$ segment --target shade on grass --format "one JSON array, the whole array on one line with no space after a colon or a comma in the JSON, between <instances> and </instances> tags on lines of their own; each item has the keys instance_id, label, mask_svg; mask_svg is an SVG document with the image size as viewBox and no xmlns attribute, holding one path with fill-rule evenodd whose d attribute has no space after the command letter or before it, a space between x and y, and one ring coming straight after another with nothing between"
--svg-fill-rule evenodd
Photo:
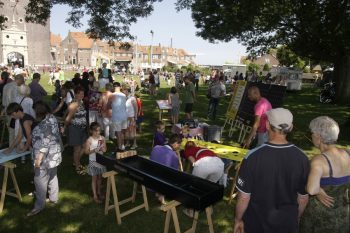
<instances>
[{"instance_id":1,"label":"shade on grass","mask_svg":"<svg viewBox=\"0 0 350 233\"><path fill-rule=\"evenodd\" d=\"M150 209L148 213L143 210L138 211L122 219L122 225L118 226L115 220L114 212L110 211L109 215L104 216L104 206L95 204L92 198L91 187L91 176L77 176L72 165L72 148L67 148L63 155L63 161L58 171L58 175L60 186L60 202L55 206L48 204L45 210L37 216L27 219L25 215L33 206L33 197L28 195L34 190L32 168L29 162L24 165L19 164L15 170L19 185L24 198L22 203L11 197L6 197L5 208L0 217L0 232L21 233L25 232L54 233L75 232L102 233L116 232L129 233L154 233L163 231L165 214L159 209L159 205L153 193L148 192ZM336 120L341 126L350 116L350 107L325 104L319 104L318 99L318 90L310 87L299 92L288 92L284 101L284 107L290 109L294 115L294 131L288 138L311 156L318 152L306 138L310 136L308 125L311 119L321 115L328 115ZM155 103L155 99L164 99L171 88L162 82L160 91L157 97L151 97L147 95L142 95L145 113L143 128L143 132L138 138L139 154L148 156L151 148L155 122L158 118L158 111ZM229 205L226 198L214 206L213 220L215 232L225 233L232 232L232 224L234 216L234 202ZM205 96L207 87L201 86L194 108L194 116L202 120L206 119L208 101ZM120 200L130 196L132 189L132 181L121 176L117 176L117 186ZM207 122L210 124L223 125L225 118L225 114L229 99L221 99L218 111L218 119L214 122ZM347 147L350 137L350 128L341 127L341 132L339 144ZM189 228L192 221L178 210L182 230ZM200 213L200 221L196 232L208 232L205 215ZM238 136L237 131L232 138L227 138L227 131L225 131L223 140L225 144L238 146L236 142ZM53 87L47 85L48 76L44 75L40 82L50 94L54 91ZM113 142L108 142L109 151L114 148ZM83 156L83 163L88 164L88 156ZM143 199L139 195L136 201L140 202ZM132 205L122 206L123 211ZM170 134L170 130L168 126L165 133ZM66 73L66 77L72 76L72 73ZM0 178L2 181L2 170L0 170ZM181 112L180 119L185 115ZM230 190L226 190L226 197ZM170 232L174 232L172 225Z\"/></svg>"}]
</instances>

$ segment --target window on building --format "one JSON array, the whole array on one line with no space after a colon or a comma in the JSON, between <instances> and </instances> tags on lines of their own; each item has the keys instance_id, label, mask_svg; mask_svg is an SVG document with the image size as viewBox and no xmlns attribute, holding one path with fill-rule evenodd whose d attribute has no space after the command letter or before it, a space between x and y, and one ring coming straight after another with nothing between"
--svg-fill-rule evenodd
<instances>
[{"instance_id":1,"label":"window on building","mask_svg":"<svg viewBox=\"0 0 350 233\"><path fill-rule=\"evenodd\" d=\"M23 36L20 36L20 39L23 40Z\"/></svg>"},{"instance_id":2,"label":"window on building","mask_svg":"<svg viewBox=\"0 0 350 233\"><path fill-rule=\"evenodd\" d=\"M128 54L128 57L132 57L132 54Z\"/></svg>"},{"instance_id":3,"label":"window on building","mask_svg":"<svg viewBox=\"0 0 350 233\"><path fill-rule=\"evenodd\" d=\"M124 57L128 55L125 53L122 54L123 58Z\"/></svg>"},{"instance_id":4,"label":"window on building","mask_svg":"<svg viewBox=\"0 0 350 233\"><path fill-rule=\"evenodd\" d=\"M8 21L10 19L6 16L4 17L5 21Z\"/></svg>"},{"instance_id":5,"label":"window on building","mask_svg":"<svg viewBox=\"0 0 350 233\"><path fill-rule=\"evenodd\" d=\"M23 23L25 21L21 18L20 17L18 21L20 22L18 23Z\"/></svg>"},{"instance_id":6,"label":"window on building","mask_svg":"<svg viewBox=\"0 0 350 233\"><path fill-rule=\"evenodd\" d=\"M265 63L269 64L270 63L270 59L269 58L265 58Z\"/></svg>"}]
</instances>

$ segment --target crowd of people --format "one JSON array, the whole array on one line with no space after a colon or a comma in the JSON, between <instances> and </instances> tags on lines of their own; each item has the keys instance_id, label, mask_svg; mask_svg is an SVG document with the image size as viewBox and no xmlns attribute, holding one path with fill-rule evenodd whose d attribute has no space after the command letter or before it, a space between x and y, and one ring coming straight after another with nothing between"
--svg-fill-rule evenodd
<instances>
[{"instance_id":1,"label":"crowd of people","mask_svg":"<svg viewBox=\"0 0 350 233\"><path fill-rule=\"evenodd\" d=\"M77 173L81 175L87 172L91 177L92 198L97 203L101 203L103 198L101 190L101 176L107 169L96 162L96 153L105 153L107 149L106 141L115 139L115 152L138 148L137 133L141 131L143 116L142 100L137 94L137 83L133 78L125 77L122 83L114 81L110 71L104 63L96 78L93 70L75 74L73 80L63 82L61 78L54 79L55 92L51 98L51 107L44 100L47 93L39 82L41 77L39 73L34 73L30 84L25 86L25 77L21 74L12 74L6 70L1 73L0 91L2 95L2 106L7 117L9 133L9 146L3 153L9 153L14 150L19 153L32 150L32 161L34 168L35 200L34 207L27 215L32 216L41 212L45 206L47 192L50 202L57 203L59 191L57 172L57 167L61 164L64 147L60 136L65 134L67 145L73 147L73 164ZM326 116L318 117L311 121L310 128L313 143L321 152L310 161L302 150L287 140L287 135L293 131L293 115L288 109L280 108L273 109L268 100L262 97L257 87L253 86L248 90L248 98L256 104L254 109L255 119L252 130L243 143L243 147L251 147L253 139L257 139L256 147L248 152L240 166L237 182L238 196L235 214L234 233L278 232L346 232L350 231L349 193L350 185L350 152L335 145L340 131L337 122ZM227 173L232 163L218 157L213 151L198 146L187 137L186 133L166 136L164 122L160 121L155 124L156 129L150 159L176 169L185 170L179 161L188 161L192 175L225 185L227 181ZM178 123L181 100L182 98L186 117L192 120L194 104L197 98L197 90L201 75L196 72L190 75L185 75L175 71L173 85L168 96L169 103L172 107L171 115L173 124ZM221 72L214 72L208 87L207 96L209 100L208 118L216 120L218 100L226 94L225 78ZM158 72L151 72L148 79L150 95L156 95L160 81ZM82 154L90 156L87 170L81 163ZM159 192L157 196L161 204L165 202L164 196ZM193 210L185 209L184 213L193 218ZM181 149L181 141L186 137L189 141ZM179 97L179 87L183 96Z\"/></svg>"}]
</instances>

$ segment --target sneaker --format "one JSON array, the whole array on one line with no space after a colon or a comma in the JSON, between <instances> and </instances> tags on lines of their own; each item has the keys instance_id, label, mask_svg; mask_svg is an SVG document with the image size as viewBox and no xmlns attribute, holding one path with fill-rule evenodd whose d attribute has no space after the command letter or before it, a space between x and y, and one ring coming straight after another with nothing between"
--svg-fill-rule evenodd
<instances>
[{"instance_id":1,"label":"sneaker","mask_svg":"<svg viewBox=\"0 0 350 233\"><path fill-rule=\"evenodd\" d=\"M39 209L32 209L29 213L28 212L26 216L29 217L36 215L42 211Z\"/></svg>"}]
</instances>

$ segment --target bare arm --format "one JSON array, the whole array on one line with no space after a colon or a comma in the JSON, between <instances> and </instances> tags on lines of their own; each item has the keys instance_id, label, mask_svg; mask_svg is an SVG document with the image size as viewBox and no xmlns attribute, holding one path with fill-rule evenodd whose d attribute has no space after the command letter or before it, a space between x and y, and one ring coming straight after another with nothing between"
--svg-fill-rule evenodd
<instances>
[{"instance_id":1,"label":"bare arm","mask_svg":"<svg viewBox=\"0 0 350 233\"><path fill-rule=\"evenodd\" d=\"M320 191L320 180L323 174L323 165L322 158L318 156L315 156L311 161L311 167L310 172L308 177L307 188L306 186L307 192L311 195L315 195L319 193Z\"/></svg>"},{"instance_id":2,"label":"bare arm","mask_svg":"<svg viewBox=\"0 0 350 233\"><path fill-rule=\"evenodd\" d=\"M135 117L134 115L136 121L137 117L138 111L137 101L136 103L136 98L134 98L132 102L132 104L134 109Z\"/></svg>"},{"instance_id":3,"label":"bare arm","mask_svg":"<svg viewBox=\"0 0 350 233\"><path fill-rule=\"evenodd\" d=\"M84 144L84 153L86 154L90 154L96 152L95 148L94 150L90 150L91 142L90 137L89 140L88 138Z\"/></svg>"},{"instance_id":4,"label":"bare arm","mask_svg":"<svg viewBox=\"0 0 350 233\"><path fill-rule=\"evenodd\" d=\"M65 129L68 126L74 117L75 114L78 108L78 103L74 102L72 103L68 106L68 113L65 119L64 123Z\"/></svg>"},{"instance_id":5,"label":"bare arm","mask_svg":"<svg viewBox=\"0 0 350 233\"><path fill-rule=\"evenodd\" d=\"M250 196L251 195L240 192L239 192L236 206L235 217L235 221L241 221L246 210L249 204L250 200Z\"/></svg>"},{"instance_id":6,"label":"bare arm","mask_svg":"<svg viewBox=\"0 0 350 233\"><path fill-rule=\"evenodd\" d=\"M26 133L26 142L22 151L25 151L29 149L31 145L32 141L31 131L31 127L33 122L28 120L23 123L24 129Z\"/></svg>"},{"instance_id":7,"label":"bare arm","mask_svg":"<svg viewBox=\"0 0 350 233\"><path fill-rule=\"evenodd\" d=\"M18 132L14 140L10 146L3 152L6 154L11 153L16 146L20 143L22 136L22 134L23 136L22 131L20 127L19 128Z\"/></svg>"},{"instance_id":8,"label":"bare arm","mask_svg":"<svg viewBox=\"0 0 350 233\"><path fill-rule=\"evenodd\" d=\"M251 143L251 142L254 138L256 135L257 130L260 124L260 116L255 116L255 120L250 133L246 139L245 139L244 143L244 147L248 147Z\"/></svg>"},{"instance_id":9,"label":"bare arm","mask_svg":"<svg viewBox=\"0 0 350 233\"><path fill-rule=\"evenodd\" d=\"M300 220L300 218L306 207L309 199L309 195L302 195L298 194L298 198L297 199L299 207L298 208L298 217Z\"/></svg>"},{"instance_id":10,"label":"bare arm","mask_svg":"<svg viewBox=\"0 0 350 233\"><path fill-rule=\"evenodd\" d=\"M245 212L249 204L250 200L250 196L251 195L240 192L239 191L237 201L235 214L234 225L234 233L244 233L244 224L242 219Z\"/></svg>"}]
</instances>

